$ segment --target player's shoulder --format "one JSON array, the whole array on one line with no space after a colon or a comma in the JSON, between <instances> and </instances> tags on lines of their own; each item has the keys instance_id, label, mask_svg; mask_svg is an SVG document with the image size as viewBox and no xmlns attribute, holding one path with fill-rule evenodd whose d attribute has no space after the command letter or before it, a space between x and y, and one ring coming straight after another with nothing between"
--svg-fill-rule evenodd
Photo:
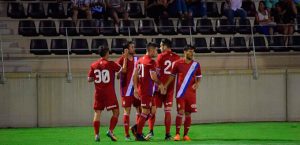
<instances>
[{"instance_id":1,"label":"player's shoulder","mask_svg":"<svg viewBox=\"0 0 300 145\"><path fill-rule=\"evenodd\" d=\"M173 62L179 64L180 63L184 63L184 59L182 58L180 58L177 60Z\"/></svg>"},{"instance_id":2,"label":"player's shoulder","mask_svg":"<svg viewBox=\"0 0 300 145\"><path fill-rule=\"evenodd\" d=\"M93 67L94 67L98 66L100 59L93 61L90 66Z\"/></svg>"}]
</instances>

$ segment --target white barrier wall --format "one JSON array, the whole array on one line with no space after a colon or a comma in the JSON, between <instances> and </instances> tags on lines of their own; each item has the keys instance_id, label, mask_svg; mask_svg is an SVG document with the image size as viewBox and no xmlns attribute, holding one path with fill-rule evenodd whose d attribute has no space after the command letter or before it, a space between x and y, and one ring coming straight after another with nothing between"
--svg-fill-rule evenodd
<instances>
[{"instance_id":1,"label":"white barrier wall","mask_svg":"<svg viewBox=\"0 0 300 145\"><path fill-rule=\"evenodd\" d=\"M211 71L205 72L197 95L198 107L198 113L193 114L193 123L220 122L268 121L300 121L299 107L300 103L299 95L300 71L296 71L274 70L269 70L261 71L258 80L253 80L251 70L233 70L231 71ZM73 78L72 83L67 83L66 74L48 73L42 73L28 77L28 74L10 74L7 76L8 80L6 84L0 84L0 127L29 127L82 126L91 125L93 114L93 97L94 85L86 81L86 72L83 73L73 74ZM101 124L108 124L111 116L110 112L104 111L102 115ZM162 125L164 117L164 113L161 108L157 114L157 123ZM135 122L135 109L132 109L131 118L131 123ZM119 125L122 124L123 111L121 107L120 112ZM176 112L175 109L175 100L172 113L174 121ZM120 84L116 80L116 89L118 90ZM117 94L119 98L119 90Z\"/></svg>"}]
</instances>

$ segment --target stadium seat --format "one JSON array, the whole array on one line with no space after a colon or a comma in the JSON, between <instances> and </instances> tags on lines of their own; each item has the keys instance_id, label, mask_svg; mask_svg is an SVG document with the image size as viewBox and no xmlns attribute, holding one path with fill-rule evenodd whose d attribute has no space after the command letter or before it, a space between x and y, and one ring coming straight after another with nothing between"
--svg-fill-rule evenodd
<instances>
[{"instance_id":1,"label":"stadium seat","mask_svg":"<svg viewBox=\"0 0 300 145\"><path fill-rule=\"evenodd\" d=\"M300 51L300 36L293 36L291 37L293 38L288 40L288 45L289 49L296 51Z\"/></svg>"},{"instance_id":2,"label":"stadium seat","mask_svg":"<svg viewBox=\"0 0 300 145\"><path fill-rule=\"evenodd\" d=\"M145 54L146 53L147 39L145 38L133 38L132 40L135 44L135 52L138 54Z\"/></svg>"},{"instance_id":3,"label":"stadium seat","mask_svg":"<svg viewBox=\"0 0 300 145\"><path fill-rule=\"evenodd\" d=\"M68 54L67 41L66 39L52 39L51 42L51 52L57 55L64 55Z\"/></svg>"},{"instance_id":4,"label":"stadium seat","mask_svg":"<svg viewBox=\"0 0 300 145\"><path fill-rule=\"evenodd\" d=\"M80 20L79 27L79 32L81 35L88 36L97 36L99 35L99 31L97 27L97 22L98 24L97 20Z\"/></svg>"},{"instance_id":5,"label":"stadium seat","mask_svg":"<svg viewBox=\"0 0 300 145\"><path fill-rule=\"evenodd\" d=\"M218 53L224 53L229 52L229 49L227 47L226 41L224 37L211 37L210 42L210 50Z\"/></svg>"},{"instance_id":6,"label":"stadium seat","mask_svg":"<svg viewBox=\"0 0 300 145\"><path fill-rule=\"evenodd\" d=\"M73 53L82 55L83 54L91 54L91 51L89 51L88 43L86 39L72 39L71 48L71 52Z\"/></svg>"},{"instance_id":7,"label":"stadium seat","mask_svg":"<svg viewBox=\"0 0 300 145\"><path fill-rule=\"evenodd\" d=\"M38 36L38 33L37 33L35 24L33 20L21 20L19 21L18 32L19 34L25 36Z\"/></svg>"},{"instance_id":8,"label":"stadium seat","mask_svg":"<svg viewBox=\"0 0 300 145\"><path fill-rule=\"evenodd\" d=\"M123 53L123 46L127 43L127 39L123 38L113 38L111 44L111 51L112 53L121 54Z\"/></svg>"},{"instance_id":9,"label":"stadium seat","mask_svg":"<svg viewBox=\"0 0 300 145\"><path fill-rule=\"evenodd\" d=\"M158 23L158 28L157 26L158 32L159 33L165 35L173 35L177 34L175 31L174 26L172 20L168 19L160 19Z\"/></svg>"},{"instance_id":10,"label":"stadium seat","mask_svg":"<svg viewBox=\"0 0 300 145\"><path fill-rule=\"evenodd\" d=\"M107 47L108 49L108 43L106 39L92 39L91 49L93 53L99 54L99 47Z\"/></svg>"},{"instance_id":11,"label":"stadium seat","mask_svg":"<svg viewBox=\"0 0 300 145\"><path fill-rule=\"evenodd\" d=\"M75 36L79 35L76 29L76 25L74 21L70 20L61 20L59 26L60 24L59 28L59 32L61 35L68 36Z\"/></svg>"},{"instance_id":12,"label":"stadium seat","mask_svg":"<svg viewBox=\"0 0 300 145\"><path fill-rule=\"evenodd\" d=\"M187 44L186 38L172 38L172 50L177 53L183 53L183 50L184 48Z\"/></svg>"},{"instance_id":13,"label":"stadium seat","mask_svg":"<svg viewBox=\"0 0 300 145\"><path fill-rule=\"evenodd\" d=\"M134 22L133 20L121 20L120 23L119 29L119 33L127 36L128 34L129 36L129 32L130 30L130 35L137 35L137 33Z\"/></svg>"},{"instance_id":14,"label":"stadium seat","mask_svg":"<svg viewBox=\"0 0 300 145\"><path fill-rule=\"evenodd\" d=\"M182 34L185 35L195 34L194 25L195 27L194 20L192 18L188 18L190 19L179 20L177 24L177 32Z\"/></svg>"},{"instance_id":15,"label":"stadium seat","mask_svg":"<svg viewBox=\"0 0 300 145\"><path fill-rule=\"evenodd\" d=\"M127 3L126 8L127 11L130 18L140 18L144 17L142 9L141 3L137 2L129 2L131 3Z\"/></svg>"},{"instance_id":16,"label":"stadium seat","mask_svg":"<svg viewBox=\"0 0 300 145\"><path fill-rule=\"evenodd\" d=\"M268 52L269 50L266 45L265 39L264 36L254 36L254 43L255 51L260 52ZM249 45L249 49L252 50L253 50L253 40L250 36Z\"/></svg>"},{"instance_id":17,"label":"stadium seat","mask_svg":"<svg viewBox=\"0 0 300 145\"><path fill-rule=\"evenodd\" d=\"M48 17L59 19L63 19L67 18L66 14L65 13L64 7L62 3L48 3L47 13Z\"/></svg>"},{"instance_id":18,"label":"stadium seat","mask_svg":"<svg viewBox=\"0 0 300 145\"><path fill-rule=\"evenodd\" d=\"M44 8L43 3L37 2L31 2L33 3L28 3L27 13L28 17L35 18L47 18L45 14L45 12Z\"/></svg>"},{"instance_id":19,"label":"stadium seat","mask_svg":"<svg viewBox=\"0 0 300 145\"><path fill-rule=\"evenodd\" d=\"M157 34L155 30L154 21L151 19L145 19L143 20L139 20L138 28L138 32L139 34L148 35L155 35Z\"/></svg>"},{"instance_id":20,"label":"stadium seat","mask_svg":"<svg viewBox=\"0 0 300 145\"><path fill-rule=\"evenodd\" d=\"M209 19L199 19L198 18L197 23L196 29L197 33L206 34L215 34L215 32L213 28L212 21Z\"/></svg>"},{"instance_id":21,"label":"stadium seat","mask_svg":"<svg viewBox=\"0 0 300 145\"><path fill-rule=\"evenodd\" d=\"M220 16L217 3L215 2L208 2L206 3L207 9L207 16L210 17L219 17Z\"/></svg>"},{"instance_id":22,"label":"stadium seat","mask_svg":"<svg viewBox=\"0 0 300 145\"><path fill-rule=\"evenodd\" d=\"M9 4L8 2L7 9L7 16L13 18L27 18L26 13L25 15L25 10L23 4L18 2L10 2Z\"/></svg>"},{"instance_id":23,"label":"stadium seat","mask_svg":"<svg viewBox=\"0 0 300 145\"><path fill-rule=\"evenodd\" d=\"M207 43L205 38L193 38L192 41L192 45L196 47L195 52L198 53L208 53L212 52L208 49Z\"/></svg>"},{"instance_id":24,"label":"stadium seat","mask_svg":"<svg viewBox=\"0 0 300 145\"><path fill-rule=\"evenodd\" d=\"M216 20L216 30L218 33L225 34L235 34L235 26L230 26L229 21L226 19L220 19Z\"/></svg>"},{"instance_id":25,"label":"stadium seat","mask_svg":"<svg viewBox=\"0 0 300 145\"><path fill-rule=\"evenodd\" d=\"M247 13L247 17L255 17L256 13L256 9L255 4L252 0L246 0L242 2L242 7Z\"/></svg>"},{"instance_id":26,"label":"stadium seat","mask_svg":"<svg viewBox=\"0 0 300 145\"><path fill-rule=\"evenodd\" d=\"M273 36L273 41L275 42L270 44L269 42L269 49L274 51L277 52L283 52L290 51L289 48L288 49L285 45L284 36Z\"/></svg>"},{"instance_id":27,"label":"stadium seat","mask_svg":"<svg viewBox=\"0 0 300 145\"><path fill-rule=\"evenodd\" d=\"M251 24L249 19L241 20L240 18L239 22L239 26L237 28L237 32L241 34L251 34Z\"/></svg>"},{"instance_id":28,"label":"stadium seat","mask_svg":"<svg viewBox=\"0 0 300 145\"><path fill-rule=\"evenodd\" d=\"M41 20L39 24L39 33L40 35L49 36L58 36L59 34L57 32L55 22L52 20Z\"/></svg>"},{"instance_id":29,"label":"stadium seat","mask_svg":"<svg viewBox=\"0 0 300 145\"><path fill-rule=\"evenodd\" d=\"M117 35L116 29L114 23L114 21L112 20L100 20L99 23L99 33L105 36L113 36Z\"/></svg>"},{"instance_id":30,"label":"stadium seat","mask_svg":"<svg viewBox=\"0 0 300 145\"><path fill-rule=\"evenodd\" d=\"M229 44L229 48L231 51L238 52L247 52L251 51L247 48L245 38L243 37L231 37L230 40Z\"/></svg>"},{"instance_id":31,"label":"stadium seat","mask_svg":"<svg viewBox=\"0 0 300 145\"><path fill-rule=\"evenodd\" d=\"M51 54L49 50L48 49L47 43L46 39L32 39L30 42L30 53L37 55L49 55Z\"/></svg>"},{"instance_id":32,"label":"stadium seat","mask_svg":"<svg viewBox=\"0 0 300 145\"><path fill-rule=\"evenodd\" d=\"M207 46L206 39L203 37L199 38L193 38L192 41L192 45L196 47L195 52L198 53L207 53L211 52L208 48Z\"/></svg>"},{"instance_id":33,"label":"stadium seat","mask_svg":"<svg viewBox=\"0 0 300 145\"><path fill-rule=\"evenodd\" d=\"M299 34L300 30L300 16L297 16L296 21L297 19L297 31Z\"/></svg>"}]
</instances>

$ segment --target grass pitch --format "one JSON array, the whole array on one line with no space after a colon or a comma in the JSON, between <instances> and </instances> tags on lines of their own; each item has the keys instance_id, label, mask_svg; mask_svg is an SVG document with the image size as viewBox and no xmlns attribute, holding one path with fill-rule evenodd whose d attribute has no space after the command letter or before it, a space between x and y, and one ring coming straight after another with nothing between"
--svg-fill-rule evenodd
<instances>
[{"instance_id":1,"label":"grass pitch","mask_svg":"<svg viewBox=\"0 0 300 145\"><path fill-rule=\"evenodd\" d=\"M154 131L155 135L153 139L147 142L125 141L124 136L124 130L122 126L116 126L115 133L118 138L118 142L112 142L105 134L107 130L107 126L102 126L100 129L101 142L94 142L93 127L74 127L52 128L27 128L5 129L0 129L0 145L97 145L101 144L108 145L106 144L121 145L139 145L143 144L152 145L156 144L163 145L182 145L180 144L199 145L211 144L218 145L232 145L236 144L243 145L248 145L252 144L261 145L300 145L300 122L266 122L262 123L235 123L213 124L208 124L192 125L189 135L193 141L188 142L180 141L176 142L172 141L164 141L164 126L156 126ZM172 134L173 136L176 128L172 126ZM145 134L148 130L147 126L144 130ZM181 130L183 131L183 126Z\"/></svg>"}]
</instances>

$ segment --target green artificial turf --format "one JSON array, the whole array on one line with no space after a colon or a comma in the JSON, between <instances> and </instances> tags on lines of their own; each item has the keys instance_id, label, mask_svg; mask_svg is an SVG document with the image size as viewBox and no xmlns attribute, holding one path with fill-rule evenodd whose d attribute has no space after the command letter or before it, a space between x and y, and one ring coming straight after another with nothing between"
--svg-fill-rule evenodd
<instances>
[{"instance_id":1,"label":"green artificial turf","mask_svg":"<svg viewBox=\"0 0 300 145\"><path fill-rule=\"evenodd\" d=\"M112 142L105 134L107 130L107 126L101 128L100 130L101 142L94 142L93 129L92 127L74 127L52 128L28 128L6 129L0 129L0 145L88 145L105 144L123 145L158 144L162 145L181 144L191 144L195 145L202 144L225 144L229 145L236 144L245 145L249 144L274 145L300 145L300 122L265 122L263 123L231 123L209 124L192 125L189 135L193 141L187 142L181 141L177 142L171 141L164 141L164 126L156 126L154 131L155 135L153 139L147 142L125 141L124 136L124 130L122 126L118 126L115 130L115 133L118 138L118 142ZM172 126L172 133L174 133L175 126ZM144 131L145 133L149 130L145 127Z\"/></svg>"}]
</instances>

